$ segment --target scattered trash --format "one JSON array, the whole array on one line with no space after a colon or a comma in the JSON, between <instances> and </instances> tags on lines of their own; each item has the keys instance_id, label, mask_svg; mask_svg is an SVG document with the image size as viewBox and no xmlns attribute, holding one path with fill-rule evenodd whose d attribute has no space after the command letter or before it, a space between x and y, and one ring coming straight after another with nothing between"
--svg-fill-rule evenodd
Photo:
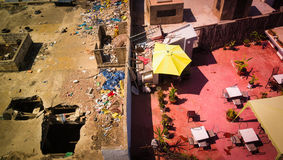
<instances>
[{"instance_id":1,"label":"scattered trash","mask_svg":"<svg viewBox=\"0 0 283 160\"><path fill-rule=\"evenodd\" d=\"M66 27L62 29L61 32L62 33L66 33L67 31L67 27Z\"/></svg>"},{"instance_id":2,"label":"scattered trash","mask_svg":"<svg viewBox=\"0 0 283 160\"><path fill-rule=\"evenodd\" d=\"M103 70L99 73L102 73L105 78L107 79L102 86L102 89L107 90L115 90L116 85L117 86L120 87L119 82L119 81L124 79L125 77L125 73L122 71L110 72L107 70Z\"/></svg>"},{"instance_id":3,"label":"scattered trash","mask_svg":"<svg viewBox=\"0 0 283 160\"><path fill-rule=\"evenodd\" d=\"M73 96L73 92L72 92L68 94L66 95L68 96Z\"/></svg>"},{"instance_id":4,"label":"scattered trash","mask_svg":"<svg viewBox=\"0 0 283 160\"><path fill-rule=\"evenodd\" d=\"M42 72L42 70L40 69L38 69L37 72L38 73Z\"/></svg>"},{"instance_id":5,"label":"scattered trash","mask_svg":"<svg viewBox=\"0 0 283 160\"><path fill-rule=\"evenodd\" d=\"M54 46L54 44L58 43L55 41L53 42L52 43L51 41L50 46Z\"/></svg>"},{"instance_id":6,"label":"scattered trash","mask_svg":"<svg viewBox=\"0 0 283 160\"><path fill-rule=\"evenodd\" d=\"M26 71L29 73L30 73L34 72L31 70Z\"/></svg>"},{"instance_id":7,"label":"scattered trash","mask_svg":"<svg viewBox=\"0 0 283 160\"><path fill-rule=\"evenodd\" d=\"M89 87L86 91L86 94L92 98L93 98L93 93L94 89Z\"/></svg>"},{"instance_id":8,"label":"scattered trash","mask_svg":"<svg viewBox=\"0 0 283 160\"><path fill-rule=\"evenodd\" d=\"M41 83L48 83L48 81L46 80Z\"/></svg>"},{"instance_id":9,"label":"scattered trash","mask_svg":"<svg viewBox=\"0 0 283 160\"><path fill-rule=\"evenodd\" d=\"M23 28L28 32L32 32L34 30L32 29L31 28L27 26L28 27Z\"/></svg>"},{"instance_id":10,"label":"scattered trash","mask_svg":"<svg viewBox=\"0 0 283 160\"><path fill-rule=\"evenodd\" d=\"M33 14L37 14L36 15L41 13L41 10L37 10L33 12L35 13Z\"/></svg>"},{"instance_id":11,"label":"scattered trash","mask_svg":"<svg viewBox=\"0 0 283 160\"><path fill-rule=\"evenodd\" d=\"M79 83L79 80L73 80L73 83Z\"/></svg>"},{"instance_id":12,"label":"scattered trash","mask_svg":"<svg viewBox=\"0 0 283 160\"><path fill-rule=\"evenodd\" d=\"M95 56L91 56L90 58L89 56L89 60L94 60L95 58Z\"/></svg>"}]
</instances>

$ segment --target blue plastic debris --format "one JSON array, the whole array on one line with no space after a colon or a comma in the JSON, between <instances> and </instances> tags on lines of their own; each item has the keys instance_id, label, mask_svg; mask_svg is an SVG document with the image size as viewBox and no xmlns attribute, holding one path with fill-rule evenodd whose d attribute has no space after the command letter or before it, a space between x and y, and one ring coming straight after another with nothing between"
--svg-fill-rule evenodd
<instances>
[{"instance_id":1,"label":"blue plastic debris","mask_svg":"<svg viewBox=\"0 0 283 160\"><path fill-rule=\"evenodd\" d=\"M107 79L102 86L102 89L107 90L115 90L116 85L117 86L120 87L119 82L119 81L124 79L125 77L125 73L122 71L110 72L107 70L103 70L99 73L102 73L105 78Z\"/></svg>"},{"instance_id":2,"label":"blue plastic debris","mask_svg":"<svg viewBox=\"0 0 283 160\"><path fill-rule=\"evenodd\" d=\"M117 18L111 18L112 21L121 22L121 20Z\"/></svg>"},{"instance_id":3,"label":"blue plastic debris","mask_svg":"<svg viewBox=\"0 0 283 160\"><path fill-rule=\"evenodd\" d=\"M86 26L86 23L82 23L84 24L78 25L79 27Z\"/></svg>"},{"instance_id":4,"label":"blue plastic debris","mask_svg":"<svg viewBox=\"0 0 283 160\"><path fill-rule=\"evenodd\" d=\"M122 4L122 2L120 1L118 1L114 3L116 4L114 5L118 6Z\"/></svg>"}]
</instances>

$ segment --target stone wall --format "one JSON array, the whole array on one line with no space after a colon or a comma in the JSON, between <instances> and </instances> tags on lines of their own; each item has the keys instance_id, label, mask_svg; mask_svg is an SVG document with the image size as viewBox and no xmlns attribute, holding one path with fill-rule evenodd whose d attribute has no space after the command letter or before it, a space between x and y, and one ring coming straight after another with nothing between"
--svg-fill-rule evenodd
<instances>
[{"instance_id":1,"label":"stone wall","mask_svg":"<svg viewBox=\"0 0 283 160\"><path fill-rule=\"evenodd\" d=\"M24 64L25 64L24 59L28 53L28 51L33 42L32 42L31 38L29 34L0 34L1 40L0 38L0 43L9 44L16 44L18 39L22 40L22 41L16 52L14 56L11 60L1 60L0 63L0 71L19 71Z\"/></svg>"},{"instance_id":2,"label":"stone wall","mask_svg":"<svg viewBox=\"0 0 283 160\"><path fill-rule=\"evenodd\" d=\"M204 26L194 28L196 32L198 35L198 43L197 47L200 47L208 49L216 49L222 47L226 44L230 42L235 40L237 44L242 44L243 40L247 38L249 39L250 37L250 33L254 31L256 31L260 33L264 33L264 30L280 26L283 26L283 12L275 12L269 14L252 17L250 17L222 22L215 24Z\"/></svg>"}]
</instances>

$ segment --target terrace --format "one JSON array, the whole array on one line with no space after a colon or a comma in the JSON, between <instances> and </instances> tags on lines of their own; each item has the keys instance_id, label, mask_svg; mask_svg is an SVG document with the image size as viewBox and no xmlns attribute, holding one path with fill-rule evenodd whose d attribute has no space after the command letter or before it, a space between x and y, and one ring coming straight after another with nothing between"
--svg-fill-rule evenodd
<instances>
[{"instance_id":1,"label":"terrace","mask_svg":"<svg viewBox=\"0 0 283 160\"><path fill-rule=\"evenodd\" d=\"M210 53L194 50L194 55L190 72L190 77L177 83L173 81L173 85L177 90L178 99L177 104L170 104L168 98L171 80L166 80L161 83L161 87L166 95L165 100L169 103L165 106L169 108L169 112L165 112L173 121L173 130L168 131L174 135L173 139L168 139L167 142L172 145L179 140L184 144L182 153L195 155L199 159L274 159L278 153L265 133L260 130L260 124L249 107L241 114L238 122L229 122L226 118L226 111L231 108L235 109L237 112L242 109L237 107L231 102L227 102L222 94L224 89L231 86L237 85L241 91L247 91L251 99L258 99L262 98L262 93L267 93L267 97L274 97L282 94L265 87L274 68L279 67L278 74L283 73L283 64L276 54L276 50L268 44L264 50L261 46L251 45L250 47L238 46L239 51L225 50L221 48ZM132 140L133 157L135 158L142 154L143 157L154 158L152 155L152 150L146 150L144 146L150 145L152 139L157 136L153 133L157 127L161 127L162 113L159 106L157 91L151 94L144 94L137 96L133 96L132 104L134 107L132 113L132 137L139 137ZM239 129L253 128L263 145L258 147L259 153L253 154L244 147L232 146L231 135L237 134ZM190 129L204 125L207 130L211 130L217 134L218 139L212 143L209 150L199 150L199 148L192 148L186 141L188 137L192 137ZM258 79L254 88L247 88L249 82L251 77L242 77L237 74L237 70L234 66L234 60L241 60L245 58L252 58L248 63L247 70ZM200 120L195 122L191 120L188 123L187 111L194 111L200 116Z\"/></svg>"}]
</instances>

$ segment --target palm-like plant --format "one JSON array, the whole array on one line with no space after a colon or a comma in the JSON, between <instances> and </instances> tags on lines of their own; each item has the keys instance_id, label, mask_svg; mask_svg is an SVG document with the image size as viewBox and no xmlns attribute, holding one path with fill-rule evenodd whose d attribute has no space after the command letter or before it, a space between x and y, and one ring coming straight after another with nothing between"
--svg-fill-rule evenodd
<instances>
[{"instance_id":1,"label":"palm-like plant","mask_svg":"<svg viewBox=\"0 0 283 160\"><path fill-rule=\"evenodd\" d=\"M254 85L255 81L257 81L259 79L254 76L256 75L252 75L251 80L250 79L249 84Z\"/></svg>"},{"instance_id":2,"label":"palm-like plant","mask_svg":"<svg viewBox=\"0 0 283 160\"><path fill-rule=\"evenodd\" d=\"M264 40L264 36L263 35L258 33L257 31L253 31L250 35L256 43L256 45L260 45L262 40L263 38Z\"/></svg>"},{"instance_id":3,"label":"palm-like plant","mask_svg":"<svg viewBox=\"0 0 283 160\"><path fill-rule=\"evenodd\" d=\"M236 65L238 72L239 75L241 75L245 74L247 70L246 67L248 66L247 62L251 60L253 58L245 59L245 58L242 60L235 60L234 62Z\"/></svg>"},{"instance_id":4,"label":"palm-like plant","mask_svg":"<svg viewBox=\"0 0 283 160\"><path fill-rule=\"evenodd\" d=\"M169 98L170 102L175 103L177 99L176 100L177 96L176 95L177 89L176 89L173 87L172 87L169 93Z\"/></svg>"}]
</instances>

